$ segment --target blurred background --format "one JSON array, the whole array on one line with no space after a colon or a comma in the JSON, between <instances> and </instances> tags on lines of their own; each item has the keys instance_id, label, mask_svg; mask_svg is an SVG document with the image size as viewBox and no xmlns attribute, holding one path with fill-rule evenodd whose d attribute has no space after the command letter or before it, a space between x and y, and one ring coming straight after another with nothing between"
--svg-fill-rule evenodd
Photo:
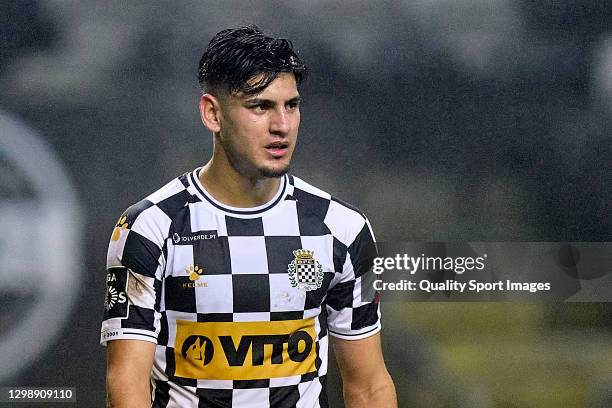
<instances>
[{"instance_id":1,"label":"blurred background","mask_svg":"<svg viewBox=\"0 0 612 408\"><path fill-rule=\"evenodd\" d=\"M99 329L103 308L106 248L113 227L121 212L171 179L206 162L211 152L211 137L200 124L198 111L197 63L211 36L225 27L254 23L268 32L290 38L311 69L303 90L302 124L293 173L362 209L369 216L379 241L612 241L612 2L607 0L529 1L524 0L268 1L181 1L9 0L0 2L0 229L0 350L0 385L76 386L80 407L104 405L105 350L99 345ZM383 305L384 351L403 407L612 407L612 308L609 303L560 303L556 304L391 302ZM332 407L341 406L336 378L330 380Z\"/></svg>"}]
</instances>

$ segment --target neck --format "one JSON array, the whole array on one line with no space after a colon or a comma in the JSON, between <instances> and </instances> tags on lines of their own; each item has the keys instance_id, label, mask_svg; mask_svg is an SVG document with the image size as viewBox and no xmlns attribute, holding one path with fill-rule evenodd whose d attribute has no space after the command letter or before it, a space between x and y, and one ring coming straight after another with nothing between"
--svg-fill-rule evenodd
<instances>
[{"instance_id":1,"label":"neck","mask_svg":"<svg viewBox=\"0 0 612 408\"><path fill-rule=\"evenodd\" d=\"M198 178L209 194L210 194L218 201L229 206L245 208L256 207L264 204L271 200L279 189L281 178L268 178L264 177L252 178L239 174L228 162L214 156L202 169L199 173Z\"/></svg>"}]
</instances>

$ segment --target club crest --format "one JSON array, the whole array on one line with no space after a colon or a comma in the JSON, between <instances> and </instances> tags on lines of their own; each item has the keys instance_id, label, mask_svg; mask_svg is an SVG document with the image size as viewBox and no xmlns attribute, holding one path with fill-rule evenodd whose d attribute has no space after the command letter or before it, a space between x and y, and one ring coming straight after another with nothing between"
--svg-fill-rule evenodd
<instances>
[{"instance_id":1,"label":"club crest","mask_svg":"<svg viewBox=\"0 0 612 408\"><path fill-rule=\"evenodd\" d=\"M308 291L317 289L321 287L324 275L322 265L314 257L314 251L302 249L292 251L295 257L292 262L288 266L288 273L291 286L300 289Z\"/></svg>"}]
</instances>

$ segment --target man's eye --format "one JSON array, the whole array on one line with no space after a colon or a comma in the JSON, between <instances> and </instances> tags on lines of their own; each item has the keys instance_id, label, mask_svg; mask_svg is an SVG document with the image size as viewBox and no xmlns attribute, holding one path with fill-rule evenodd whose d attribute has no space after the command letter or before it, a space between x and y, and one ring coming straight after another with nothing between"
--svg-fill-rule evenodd
<instances>
[{"instance_id":1,"label":"man's eye","mask_svg":"<svg viewBox=\"0 0 612 408\"><path fill-rule=\"evenodd\" d=\"M287 104L287 108L291 110L297 109L299 107L299 103L297 102L291 102Z\"/></svg>"}]
</instances>

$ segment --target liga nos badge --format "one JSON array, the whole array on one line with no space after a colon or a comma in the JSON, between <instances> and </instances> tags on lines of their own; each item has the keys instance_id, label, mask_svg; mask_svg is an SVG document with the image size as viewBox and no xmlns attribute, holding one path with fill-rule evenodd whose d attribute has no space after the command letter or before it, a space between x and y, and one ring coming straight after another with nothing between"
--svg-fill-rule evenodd
<instances>
[{"instance_id":1,"label":"liga nos badge","mask_svg":"<svg viewBox=\"0 0 612 408\"><path fill-rule=\"evenodd\" d=\"M321 287L323 279L323 273L322 266L314 257L314 251L302 249L292 251L295 257L292 262L288 265L288 273L291 286L300 289L308 291L317 289Z\"/></svg>"}]
</instances>

